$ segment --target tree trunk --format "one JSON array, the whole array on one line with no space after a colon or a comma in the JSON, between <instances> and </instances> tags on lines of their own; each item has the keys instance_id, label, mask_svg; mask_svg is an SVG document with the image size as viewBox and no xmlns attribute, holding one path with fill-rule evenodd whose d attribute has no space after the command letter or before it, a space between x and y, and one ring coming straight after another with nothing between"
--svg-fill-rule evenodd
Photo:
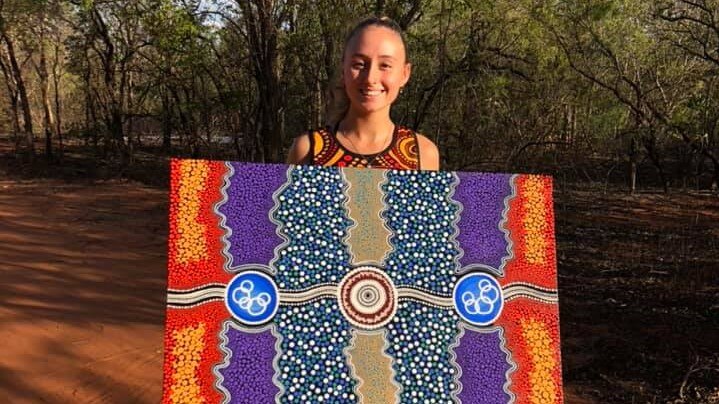
<instances>
[{"instance_id":1,"label":"tree trunk","mask_svg":"<svg viewBox=\"0 0 719 404\"><path fill-rule=\"evenodd\" d=\"M167 85L164 85L162 92L162 151L169 154L171 148L172 119L172 109L168 95Z\"/></svg>"},{"instance_id":2,"label":"tree trunk","mask_svg":"<svg viewBox=\"0 0 719 404\"><path fill-rule=\"evenodd\" d=\"M8 92L8 95L10 107L10 113L13 129L12 133L13 137L15 153L17 154L19 151L21 141L20 132L20 128L18 102L18 95L13 75L9 67L9 63L5 59L4 54L0 54L0 70L2 70Z\"/></svg>"},{"instance_id":3,"label":"tree trunk","mask_svg":"<svg viewBox=\"0 0 719 404\"><path fill-rule=\"evenodd\" d=\"M19 112L18 107L18 99L17 94L8 94L11 98L11 116L13 128L13 135L15 150L16 154L19 150L19 146L21 141L20 132Z\"/></svg>"},{"instance_id":4,"label":"tree trunk","mask_svg":"<svg viewBox=\"0 0 719 404\"><path fill-rule=\"evenodd\" d=\"M45 31L45 20L44 15L40 15L39 50L39 64L35 66L40 82L41 100L43 111L43 131L45 135L45 156L49 161L52 157L52 133L54 129L54 118L52 114L52 110L50 100L50 85L46 54Z\"/></svg>"},{"instance_id":5,"label":"tree trunk","mask_svg":"<svg viewBox=\"0 0 719 404\"><path fill-rule=\"evenodd\" d=\"M719 190L719 160L712 152L705 151L704 155L709 158L712 163L713 171L712 182L710 186L710 189L715 192Z\"/></svg>"},{"instance_id":6,"label":"tree trunk","mask_svg":"<svg viewBox=\"0 0 719 404\"><path fill-rule=\"evenodd\" d=\"M666 194L668 191L668 181L656 144L656 138L654 133L650 133L648 137L644 139L643 143L646 150L649 158L657 170L663 190Z\"/></svg>"},{"instance_id":7,"label":"tree trunk","mask_svg":"<svg viewBox=\"0 0 719 404\"><path fill-rule=\"evenodd\" d=\"M61 37L59 33L58 33L56 38L52 70L53 74L54 99L55 115L55 132L58 139L58 147L60 160L62 158L64 151L61 120L62 110L59 85L60 79L60 51Z\"/></svg>"},{"instance_id":8,"label":"tree trunk","mask_svg":"<svg viewBox=\"0 0 719 404\"><path fill-rule=\"evenodd\" d=\"M182 103L176 88L170 86L170 91L173 98L180 122L180 128L179 132L180 136L180 145L185 151L188 147L189 142L186 135L189 128L189 121L182 108Z\"/></svg>"},{"instance_id":9,"label":"tree trunk","mask_svg":"<svg viewBox=\"0 0 719 404\"><path fill-rule=\"evenodd\" d=\"M24 119L24 128L27 146L31 160L34 156L34 139L32 123L32 117L26 88L21 69L17 61L13 41L9 36L5 30L0 31L0 38L5 43L10 69L12 73L19 97Z\"/></svg>"},{"instance_id":10,"label":"tree trunk","mask_svg":"<svg viewBox=\"0 0 719 404\"><path fill-rule=\"evenodd\" d=\"M198 125L195 113L191 105L195 105L194 91L189 90L187 85L183 85L181 88L187 108L185 115L186 118L182 125L187 131L189 138L187 139L192 155L198 155L198 145L201 139L199 139L199 132ZM194 81L189 85L195 86ZM178 110L179 108L179 99L178 101Z\"/></svg>"},{"instance_id":11,"label":"tree trunk","mask_svg":"<svg viewBox=\"0 0 719 404\"><path fill-rule=\"evenodd\" d=\"M96 117L93 103L94 104L92 92L92 70L88 68L83 72L83 78L85 101L85 146L89 145L91 140L94 148L97 150L98 146L98 139L96 129ZM85 56L85 60L89 65L90 61L90 58L86 48Z\"/></svg>"},{"instance_id":12,"label":"tree trunk","mask_svg":"<svg viewBox=\"0 0 719 404\"><path fill-rule=\"evenodd\" d=\"M634 194L636 190L637 176L637 162L638 154L637 150L636 139L632 137L630 144L629 156L630 162L629 171L630 193Z\"/></svg>"},{"instance_id":13,"label":"tree trunk","mask_svg":"<svg viewBox=\"0 0 719 404\"><path fill-rule=\"evenodd\" d=\"M278 64L279 55L277 43L279 29L288 17L285 10L277 10L275 4L268 2L258 2L252 5L244 1L236 1L242 11L249 44L252 56L252 66L259 93L259 106L256 117L259 127L257 132L262 162L279 162L283 136L282 129L279 123L283 103L280 86L281 80Z\"/></svg>"}]
</instances>

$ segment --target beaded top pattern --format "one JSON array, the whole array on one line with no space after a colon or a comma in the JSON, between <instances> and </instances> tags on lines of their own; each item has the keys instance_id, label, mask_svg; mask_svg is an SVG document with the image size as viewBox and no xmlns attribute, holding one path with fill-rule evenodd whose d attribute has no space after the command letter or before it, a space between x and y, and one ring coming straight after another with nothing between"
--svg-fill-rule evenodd
<instances>
[{"instance_id":1,"label":"beaded top pattern","mask_svg":"<svg viewBox=\"0 0 719 404\"><path fill-rule=\"evenodd\" d=\"M329 128L323 128L311 131L310 136L312 159L312 165L343 167L369 167L389 169L419 169L419 153L416 133L410 129L402 126L396 126L390 145L384 150L374 155L363 155L352 152L346 148L337 140L336 133Z\"/></svg>"},{"instance_id":2,"label":"beaded top pattern","mask_svg":"<svg viewBox=\"0 0 719 404\"><path fill-rule=\"evenodd\" d=\"M363 170L347 167L294 166L177 159L171 161L170 222L168 261L168 289L164 362L163 403L562 403L562 393L555 244L551 178L545 176L405 170Z\"/></svg>"}]
</instances>

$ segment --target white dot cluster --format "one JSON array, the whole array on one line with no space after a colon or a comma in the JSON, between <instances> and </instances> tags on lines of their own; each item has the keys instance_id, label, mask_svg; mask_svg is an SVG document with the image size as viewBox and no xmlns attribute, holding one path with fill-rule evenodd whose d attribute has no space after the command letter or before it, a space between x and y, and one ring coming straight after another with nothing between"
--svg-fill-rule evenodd
<instances>
[{"instance_id":1,"label":"white dot cluster","mask_svg":"<svg viewBox=\"0 0 719 404\"><path fill-rule=\"evenodd\" d=\"M394 249L386 261L387 271L392 277L397 285L409 285L430 290L443 295L450 295L454 284L455 259L459 254L459 248L451 239L455 232L454 221L459 211L459 205L447 196L456 185L456 178L450 173L405 171L395 170L388 173L388 181L384 185L386 210L382 213L393 233L391 241Z\"/></svg>"},{"instance_id":2,"label":"white dot cluster","mask_svg":"<svg viewBox=\"0 0 719 404\"><path fill-rule=\"evenodd\" d=\"M458 371L452 363L452 355L448 347L456 343L458 318L454 312L426 306L417 302L402 302L398 310L398 314L388 326L387 338L389 342L387 352L396 359L393 365L398 383L403 386L400 402L405 403L435 403L446 402L451 393L458 389L454 379Z\"/></svg>"},{"instance_id":3,"label":"white dot cluster","mask_svg":"<svg viewBox=\"0 0 719 404\"><path fill-rule=\"evenodd\" d=\"M349 345L351 335L349 326L342 316L335 301L330 299L324 300L303 306L282 307L277 319L278 329L282 333L281 352L278 362L279 378L285 392L282 401L305 403L309 402L342 403L357 401L353 391L355 383L350 377L343 349Z\"/></svg>"},{"instance_id":4,"label":"white dot cluster","mask_svg":"<svg viewBox=\"0 0 719 404\"><path fill-rule=\"evenodd\" d=\"M337 282L343 277L347 270L346 264L349 259L349 253L343 241L352 222L347 216L344 205L345 199L342 177L337 169L308 166L299 166L291 171L290 182L277 197L278 205L274 213L274 219L280 223L279 230L288 238L288 243L280 250L277 258L273 264L278 269L276 279L280 289L303 289L318 283Z\"/></svg>"}]
</instances>

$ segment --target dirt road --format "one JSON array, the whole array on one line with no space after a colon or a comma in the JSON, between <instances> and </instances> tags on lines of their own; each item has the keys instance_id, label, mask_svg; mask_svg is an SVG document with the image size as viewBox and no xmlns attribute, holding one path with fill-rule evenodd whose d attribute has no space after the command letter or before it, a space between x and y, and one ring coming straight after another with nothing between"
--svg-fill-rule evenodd
<instances>
[{"instance_id":1,"label":"dirt road","mask_svg":"<svg viewBox=\"0 0 719 404\"><path fill-rule=\"evenodd\" d=\"M35 180L31 181L0 181L0 251L2 274L0 289L0 340L4 347L0 360L0 395L4 402L21 403L111 403L158 403L161 393L162 367L162 340L165 290L166 192L132 183L117 181L69 184L56 180Z\"/></svg>"}]
</instances>

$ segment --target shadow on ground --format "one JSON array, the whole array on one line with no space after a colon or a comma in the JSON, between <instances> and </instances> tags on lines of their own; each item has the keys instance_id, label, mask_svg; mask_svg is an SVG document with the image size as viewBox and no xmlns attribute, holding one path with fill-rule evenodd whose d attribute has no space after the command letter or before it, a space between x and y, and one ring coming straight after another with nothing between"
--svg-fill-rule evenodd
<instances>
[{"instance_id":1,"label":"shadow on ground","mask_svg":"<svg viewBox=\"0 0 719 404\"><path fill-rule=\"evenodd\" d=\"M119 180L81 184L52 179L26 181L15 179L0 182L0 255L3 259L0 292L0 339L11 346L0 358L0 395L14 403L58 402L151 403L160 400L162 375L162 337L164 318L166 275L166 192Z\"/></svg>"},{"instance_id":2,"label":"shadow on ground","mask_svg":"<svg viewBox=\"0 0 719 404\"><path fill-rule=\"evenodd\" d=\"M2 279L0 286L0 339L11 347L0 358L0 396L14 403L54 402L153 403L160 401L162 381L162 337L165 305L167 203L165 158L133 168L144 183L123 180L107 166L99 166L81 154L67 157L61 170L52 165L37 169L0 157L0 174L9 179L0 181L0 248ZM598 186L559 184L555 194L564 386L567 403L719 403L719 198L710 194L645 192L632 195Z\"/></svg>"}]
</instances>

